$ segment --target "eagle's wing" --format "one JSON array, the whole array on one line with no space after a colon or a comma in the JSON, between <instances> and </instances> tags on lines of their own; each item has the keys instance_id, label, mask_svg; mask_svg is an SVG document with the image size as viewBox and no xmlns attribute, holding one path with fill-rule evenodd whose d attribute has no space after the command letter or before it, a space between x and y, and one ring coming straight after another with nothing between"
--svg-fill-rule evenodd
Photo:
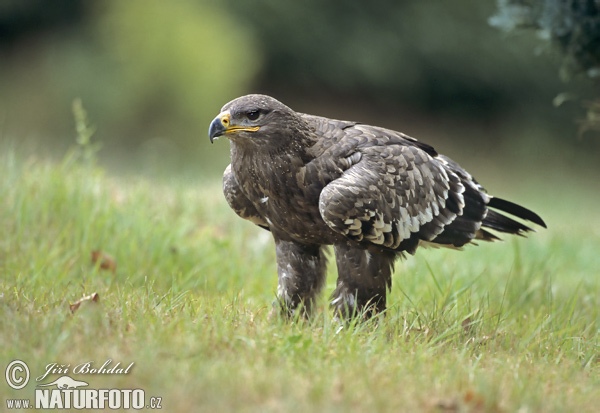
<instances>
[{"instance_id":1,"label":"eagle's wing","mask_svg":"<svg viewBox=\"0 0 600 413\"><path fill-rule=\"evenodd\" d=\"M269 225L259 213L251 202L242 192L237 181L233 175L231 169L231 165L228 165L223 174L223 191L226 199L229 205L237 215L265 229L269 229Z\"/></svg>"},{"instance_id":2,"label":"eagle's wing","mask_svg":"<svg viewBox=\"0 0 600 413\"><path fill-rule=\"evenodd\" d=\"M323 153L323 157L331 157L335 153L339 154L337 165L343 172L324 187L319 198L319 210L324 221L334 230L357 242L376 245L394 250L413 253L421 241L459 247L475 238L493 241L495 236L481 228L483 222L488 212L487 205L491 199L465 170L449 159L438 155L432 148L398 132L371 126L355 124L344 129L345 135ZM518 223L521 230L529 230L526 226ZM327 141L327 133L322 138Z\"/></svg>"}]
</instances>

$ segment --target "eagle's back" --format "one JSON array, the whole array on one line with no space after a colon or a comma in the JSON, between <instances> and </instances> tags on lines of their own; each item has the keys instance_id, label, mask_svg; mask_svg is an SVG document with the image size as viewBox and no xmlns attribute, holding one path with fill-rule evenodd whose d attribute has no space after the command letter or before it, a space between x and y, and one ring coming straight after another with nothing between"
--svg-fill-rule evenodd
<instances>
[{"instance_id":1,"label":"eagle's back","mask_svg":"<svg viewBox=\"0 0 600 413\"><path fill-rule=\"evenodd\" d=\"M485 191L466 170L446 156L440 155L430 146L402 133L383 128L357 123L304 115L320 137L313 147L315 158L314 165L307 165L307 171L313 169L311 177L318 180L319 175L332 176L331 170L337 168L337 177L324 185L319 196L319 211L327 225L344 236L366 246L373 245L393 250L414 253L419 244L428 243L451 247L460 247L475 239L491 241L499 238L484 228L490 228L502 232L521 234L530 228L489 208L495 207L544 226L543 221L533 212L490 196Z\"/></svg>"}]
</instances>

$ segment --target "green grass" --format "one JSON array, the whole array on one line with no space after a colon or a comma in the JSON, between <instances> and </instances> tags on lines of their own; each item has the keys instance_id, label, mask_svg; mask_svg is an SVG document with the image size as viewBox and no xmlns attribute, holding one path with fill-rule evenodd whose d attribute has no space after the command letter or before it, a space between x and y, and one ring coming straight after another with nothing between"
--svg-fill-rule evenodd
<instances>
[{"instance_id":1,"label":"green grass","mask_svg":"<svg viewBox=\"0 0 600 413\"><path fill-rule=\"evenodd\" d=\"M557 180L523 182L508 197L532 207L545 217L550 227L527 238L466 248L462 251L424 249L397 266L388 314L376 323L354 323L342 327L334 321L324 298L313 320L289 322L267 318L277 283L273 247L269 234L238 218L227 208L217 175L189 183L113 177L97 166L93 158L75 150L61 162L17 155L12 149L0 154L0 264L0 352L3 370L13 358L27 361L33 378L43 373L46 365L54 362L73 366L87 361L135 363L129 375L71 376L90 383L90 388L143 388L148 396L160 396L165 411L594 411L600 406L600 219L596 211L600 195L559 181L562 193L556 191ZM3 407L7 398L33 398L34 379L22 390L12 390L0 383ZM114 274L91 262L93 249L112 255L117 266ZM94 292L100 294L98 303L86 302L72 315L69 305ZM325 296L333 290L336 272L331 264ZM540 191L534 195L525 191L533 186Z\"/></svg>"}]
</instances>

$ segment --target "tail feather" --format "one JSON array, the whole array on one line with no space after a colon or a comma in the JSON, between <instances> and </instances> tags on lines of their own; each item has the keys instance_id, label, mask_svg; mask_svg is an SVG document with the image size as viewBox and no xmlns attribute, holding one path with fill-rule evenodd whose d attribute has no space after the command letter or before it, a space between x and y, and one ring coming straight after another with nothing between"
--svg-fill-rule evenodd
<instances>
[{"instance_id":1,"label":"tail feather","mask_svg":"<svg viewBox=\"0 0 600 413\"><path fill-rule=\"evenodd\" d=\"M535 231L528 226L494 210L490 209L482 222L482 226L501 232L513 234L522 235L526 232ZM518 218L532 222L546 228L546 224L539 215L530 210L509 201L499 198L491 197L489 202L488 207L510 214Z\"/></svg>"},{"instance_id":2,"label":"tail feather","mask_svg":"<svg viewBox=\"0 0 600 413\"><path fill-rule=\"evenodd\" d=\"M484 229L479 229L475 234L475 239L479 240L488 241L488 242L493 241L501 241L501 239L495 235Z\"/></svg>"},{"instance_id":3,"label":"tail feather","mask_svg":"<svg viewBox=\"0 0 600 413\"><path fill-rule=\"evenodd\" d=\"M494 197L490 197L490 202L489 200L488 206L506 212L515 216L519 218L527 220L539 225L545 228L547 228L546 224L539 215L528 209L509 201L500 198Z\"/></svg>"},{"instance_id":4,"label":"tail feather","mask_svg":"<svg viewBox=\"0 0 600 413\"><path fill-rule=\"evenodd\" d=\"M488 213L482 223L483 226L497 231L507 233L521 235L525 232L533 231L533 229L523 224L493 210L488 210Z\"/></svg>"}]
</instances>

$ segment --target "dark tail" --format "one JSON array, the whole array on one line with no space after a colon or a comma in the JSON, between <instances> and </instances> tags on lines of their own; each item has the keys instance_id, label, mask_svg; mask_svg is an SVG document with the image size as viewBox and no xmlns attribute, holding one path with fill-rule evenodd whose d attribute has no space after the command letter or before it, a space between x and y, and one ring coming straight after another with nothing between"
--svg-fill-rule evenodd
<instances>
[{"instance_id":1,"label":"dark tail","mask_svg":"<svg viewBox=\"0 0 600 413\"><path fill-rule=\"evenodd\" d=\"M533 231L533 229L524 224L506 216L496 211L489 209L487 214L482 223L483 226L500 232L521 235L529 231ZM499 198L491 197L487 206L512 215L521 219L532 222L545 228L547 227L541 217L532 211L514 203Z\"/></svg>"}]
</instances>

